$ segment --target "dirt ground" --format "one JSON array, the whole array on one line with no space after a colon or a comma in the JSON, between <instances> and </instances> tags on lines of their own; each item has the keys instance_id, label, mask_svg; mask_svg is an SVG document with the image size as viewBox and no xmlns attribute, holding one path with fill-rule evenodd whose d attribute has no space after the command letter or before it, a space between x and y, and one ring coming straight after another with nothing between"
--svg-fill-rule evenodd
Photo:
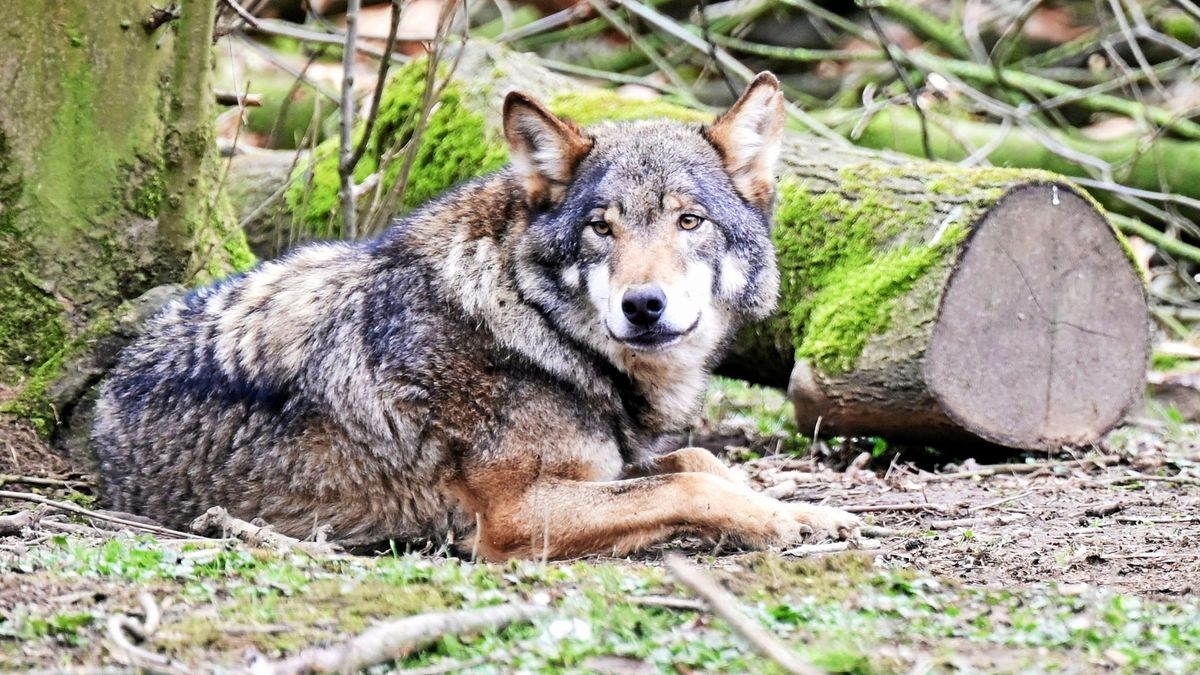
<instances>
[{"instance_id":1,"label":"dirt ground","mask_svg":"<svg viewBox=\"0 0 1200 675\"><path fill-rule=\"evenodd\" d=\"M825 504L858 512L865 521L879 564L916 569L971 584L1002 586L1035 582L1089 583L1135 594L1182 595L1200 592L1200 445L1189 450L1188 443L1164 443L1157 434L1127 427L1120 452L1110 442L1090 452L1009 463L996 475L969 460L955 470L932 473L903 461L902 455L879 467L865 455L842 471L829 468L819 459L780 454L741 463L755 487L781 499ZM82 494L94 494L94 478L70 467L29 430L11 424L0 426L0 488L24 489L16 476L67 480Z\"/></svg>"},{"instance_id":2,"label":"dirt ground","mask_svg":"<svg viewBox=\"0 0 1200 675\"><path fill-rule=\"evenodd\" d=\"M626 597L642 583L650 594L676 593L662 582L661 558L666 550L682 550L725 579L746 601L759 596L762 620L830 670L854 672L1061 669L1071 673L1110 670L1171 672L1156 637L1194 620L1194 597L1200 589L1200 448L1195 427L1172 429L1126 427L1092 449L1007 460L1005 464L940 466L920 452L920 467L894 448L842 440L773 455L771 434L700 436L692 441L723 448L759 489L784 500L816 502L860 512L866 524L860 553L820 556L808 547L760 559L698 538L665 545L632 560L585 560L587 567L551 566L534 573L540 593L585 607L577 615L604 625L610 613L630 613L624 624L639 626L658 620L676 642L664 657L659 635L639 633L607 646L607 633L587 634L577 649L605 655L632 649L638 670L591 668L582 656L557 653L528 667L511 644L542 645L549 637L510 631L473 643L465 653L452 641L405 664L445 673L442 663L488 660L486 649L498 649L507 665L478 671L558 670L562 663L584 663L583 672L653 672L667 662L678 672L777 671L727 645L708 619L660 618ZM439 572L415 587L409 579L426 574L421 557L387 561L344 556L312 567L292 559L265 558L237 543L219 551L168 538L122 538L101 521L58 515L18 534L0 532L0 567L16 572L0 574L0 670L121 663L104 619L136 610L145 589L165 603L155 651L174 655L166 672L197 672L194 664L222 663L239 670L257 650L286 656L303 644L319 644L353 635L380 618L480 603L490 592L527 597L532 593L510 566L479 566L428 558ZM0 490L29 492L96 509L94 480L58 459L31 431L0 424ZM1147 633L1118 649L1120 635L1140 619L1124 614L1097 647L1088 647L1083 627L1067 638L1038 634L1052 647L1024 647L1030 625L1074 625L1113 593L1140 597L1166 613ZM838 646L865 634L845 608L876 617L868 632L884 646L861 641L847 651L822 652L812 636L840 635ZM939 607L972 605L971 616L1001 618L965 642L975 623L936 624ZM794 564L825 558L841 592ZM1185 634L1183 664L1200 663L1199 635ZM0 499L0 517L32 507L26 502ZM785 597L817 599L813 607L768 604ZM937 580L942 590L911 590L909 579ZM927 612L918 633L909 633L908 612ZM1029 607L1041 607L1047 614L1035 621L1022 618ZM779 573L791 579L781 592L770 584ZM870 578L853 566L866 559Z\"/></svg>"},{"instance_id":3,"label":"dirt ground","mask_svg":"<svg viewBox=\"0 0 1200 675\"><path fill-rule=\"evenodd\" d=\"M761 487L788 500L813 501L860 512L871 525L898 531L879 538L882 564L914 568L970 584L1006 586L1051 581L1068 584L1085 583L1137 594L1185 595L1200 590L1200 454L1191 458L1101 456L1113 463L1065 460L1038 463L1030 474L973 475L969 467L957 473L932 474L899 464L886 471L812 472L812 462L792 459L760 459L749 465Z\"/></svg>"}]
</instances>

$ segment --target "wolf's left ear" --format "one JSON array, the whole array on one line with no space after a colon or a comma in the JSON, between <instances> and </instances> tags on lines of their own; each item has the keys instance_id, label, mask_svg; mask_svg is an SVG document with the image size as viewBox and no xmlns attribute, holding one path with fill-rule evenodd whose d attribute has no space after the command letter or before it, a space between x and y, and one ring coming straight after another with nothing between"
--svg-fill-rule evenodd
<instances>
[{"instance_id":1,"label":"wolf's left ear","mask_svg":"<svg viewBox=\"0 0 1200 675\"><path fill-rule=\"evenodd\" d=\"M762 72L751 82L736 103L704 131L706 137L721 155L727 172L731 177L736 188L746 200L761 208L768 208L773 197L775 181L775 168L781 149L785 119L783 95L777 78L769 72Z\"/></svg>"},{"instance_id":2,"label":"wolf's left ear","mask_svg":"<svg viewBox=\"0 0 1200 675\"><path fill-rule=\"evenodd\" d=\"M559 201L573 177L579 162L592 147L592 142L575 123L557 117L535 100L522 92L510 92L505 99L503 111L503 128L509 146L512 165L524 181L529 203L535 207Z\"/></svg>"}]
</instances>

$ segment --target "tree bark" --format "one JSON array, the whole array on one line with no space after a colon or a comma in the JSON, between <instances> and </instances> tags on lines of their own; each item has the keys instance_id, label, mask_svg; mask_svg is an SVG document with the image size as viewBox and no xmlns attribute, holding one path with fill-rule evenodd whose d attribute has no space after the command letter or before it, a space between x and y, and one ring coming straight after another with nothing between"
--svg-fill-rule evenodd
<instances>
[{"instance_id":1,"label":"tree bark","mask_svg":"<svg viewBox=\"0 0 1200 675\"><path fill-rule=\"evenodd\" d=\"M9 2L0 52L0 261L0 412L23 418L48 435L74 403L54 392L80 392L80 386L55 387L74 361L89 356L95 341L111 334L122 304L165 282L196 282L223 275L253 261L225 199L218 192L220 166L212 139L211 45L216 0L182 0L178 17L156 26L147 25L153 9L143 0Z\"/></svg>"},{"instance_id":2,"label":"tree bark","mask_svg":"<svg viewBox=\"0 0 1200 675\"><path fill-rule=\"evenodd\" d=\"M774 236L782 275L780 309L772 319L744 330L720 372L764 384L790 387L800 428L845 435L881 434L922 439L980 440L1018 448L1042 448L1093 441L1120 421L1141 390L1150 345L1144 287L1125 243L1092 200L1056 175L1039 171L964 168L832 144L797 133L788 135L783 156ZM467 52L430 118L409 183L435 193L466 177L495 167L484 161L464 167L455 145L488 148L485 157L504 156L498 113L503 95L513 87L525 90L580 123L662 116L693 122L708 115L664 102L626 99L550 73L528 57L486 48ZM259 209L252 241L280 241L279 231L321 234L336 230L336 210L328 209L336 189L336 154L319 147L312 162L291 174L267 178L260 168L270 163L252 153L234 163L235 176L252 167L260 196L285 188L292 197L280 210ZM402 68L389 88L392 112L420 110L419 103L396 104L419 91L423 63ZM392 130L410 128L393 120L384 124L370 147L382 157ZM480 119L480 128L442 134L449 120ZM402 184L380 170L382 191ZM240 204L243 214L260 204ZM323 204L315 214L305 204Z\"/></svg>"}]
</instances>

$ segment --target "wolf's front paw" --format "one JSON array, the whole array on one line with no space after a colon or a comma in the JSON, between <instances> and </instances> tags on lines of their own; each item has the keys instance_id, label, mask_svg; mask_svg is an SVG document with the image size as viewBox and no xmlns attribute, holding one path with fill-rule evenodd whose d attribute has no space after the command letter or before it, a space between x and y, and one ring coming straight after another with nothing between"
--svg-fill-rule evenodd
<instances>
[{"instance_id":1,"label":"wolf's front paw","mask_svg":"<svg viewBox=\"0 0 1200 675\"><path fill-rule=\"evenodd\" d=\"M818 540L827 538L842 539L858 538L861 521L857 516L842 510L830 507L805 504L792 504L790 512L792 518L811 532L811 539Z\"/></svg>"}]
</instances>

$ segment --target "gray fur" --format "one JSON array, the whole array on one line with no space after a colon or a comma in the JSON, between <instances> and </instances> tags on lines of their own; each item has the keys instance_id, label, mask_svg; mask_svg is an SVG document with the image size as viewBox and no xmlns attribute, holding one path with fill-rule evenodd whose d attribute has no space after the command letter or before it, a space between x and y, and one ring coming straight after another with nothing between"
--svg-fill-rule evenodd
<instances>
[{"instance_id":1,"label":"gray fur","mask_svg":"<svg viewBox=\"0 0 1200 675\"><path fill-rule=\"evenodd\" d=\"M183 527L210 506L222 505L241 518L260 517L286 533L305 537L316 525L330 525L336 540L355 542L445 535L474 523L460 498L473 466L525 461L517 446L544 465L576 459L589 465L588 479L619 479L623 466L643 464L668 449L696 414L707 378L733 332L746 320L765 316L774 306L778 283L766 211L739 195L715 148L698 127L664 121L600 125L587 131L592 146L556 203L529 206L520 176L511 168L464 185L407 217L374 241L312 245L169 304L121 358L102 390L93 437L108 506ZM712 288L702 309L711 329L659 354L624 348L607 333L587 284L622 252L587 233L589 214L600 206L614 209L624 236L679 241L681 265L709 270ZM680 194L706 210L712 225L694 236L664 234L663 195Z\"/></svg>"}]
</instances>

